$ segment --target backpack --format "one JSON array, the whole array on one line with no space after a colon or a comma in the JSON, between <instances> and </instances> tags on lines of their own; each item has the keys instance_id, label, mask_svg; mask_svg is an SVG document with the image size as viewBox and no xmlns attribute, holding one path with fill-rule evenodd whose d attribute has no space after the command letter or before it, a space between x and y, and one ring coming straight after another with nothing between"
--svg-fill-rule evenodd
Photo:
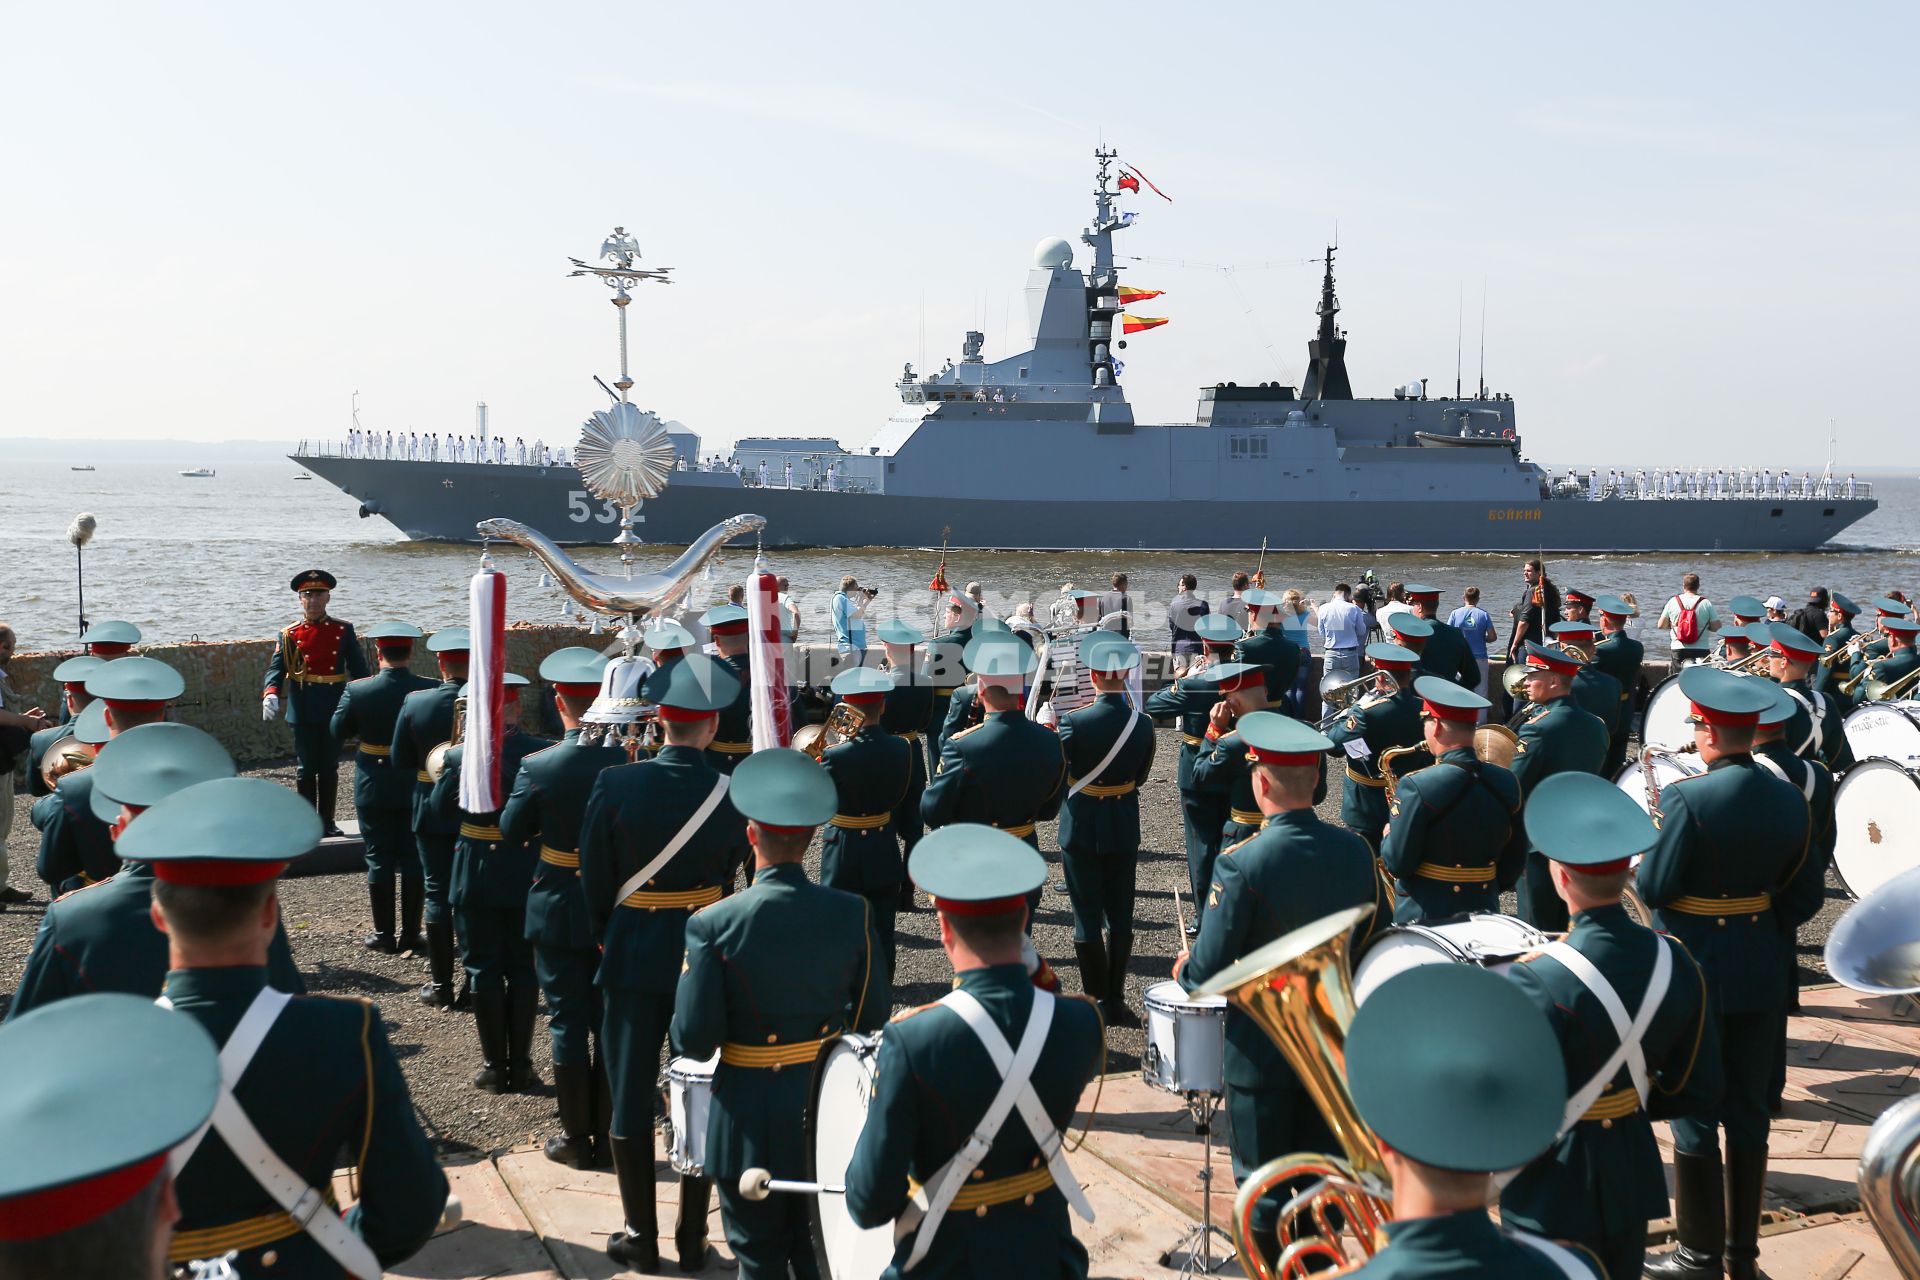
<instances>
[{"instance_id":1,"label":"backpack","mask_svg":"<svg viewBox=\"0 0 1920 1280\"><path fill-rule=\"evenodd\" d=\"M1694 646L1701 636L1700 624L1697 615L1697 611L1702 598L1697 596L1692 606L1686 606L1678 595L1673 600L1678 607L1674 630L1675 638L1683 648Z\"/></svg>"}]
</instances>

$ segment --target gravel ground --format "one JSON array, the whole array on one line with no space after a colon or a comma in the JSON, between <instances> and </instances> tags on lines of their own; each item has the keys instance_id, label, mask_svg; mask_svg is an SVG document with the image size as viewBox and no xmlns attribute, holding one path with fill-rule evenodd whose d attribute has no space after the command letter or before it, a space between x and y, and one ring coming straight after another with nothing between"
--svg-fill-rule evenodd
<instances>
[{"instance_id":1,"label":"gravel ground","mask_svg":"<svg viewBox=\"0 0 1920 1280\"><path fill-rule=\"evenodd\" d=\"M556 1132L546 1036L536 1035L536 1065L544 1083L530 1093L494 1097L477 1091L467 1082L479 1066L478 1044L468 1015L428 1010L413 997L425 978L425 959L370 953L359 945L370 927L363 879L343 875L284 881L280 897L295 956L313 993L362 996L378 1003L427 1129L448 1151L493 1150ZM1178 733L1161 730L1153 774L1141 792L1143 847L1139 858L1136 943L1128 984L1130 1006L1139 1013L1144 989L1165 979L1182 944L1173 906L1175 884L1191 919L1177 783ZM896 1009L937 999L949 989L950 977L932 913L923 909L898 918ZM1062 974L1066 990L1080 989L1071 943L1071 914L1059 875L1054 828L1048 823L1040 837L1054 871L1035 923L1035 943ZM44 895L36 903L0 911L0 993L14 990L44 907ZM1826 906L1801 936L1800 973L1802 984L1827 981L1821 954L1826 935L1849 901L1830 875ZM32 872L37 841L22 798L9 846L15 886L41 892ZM1108 1071L1137 1071L1143 1042L1140 1029L1112 1028L1109 1032ZM1336 780L1320 814L1337 824L1340 791ZM284 766L256 772L292 784L292 768ZM350 817L349 788L343 786L341 818ZM809 870L818 876L817 850L809 858Z\"/></svg>"}]
</instances>

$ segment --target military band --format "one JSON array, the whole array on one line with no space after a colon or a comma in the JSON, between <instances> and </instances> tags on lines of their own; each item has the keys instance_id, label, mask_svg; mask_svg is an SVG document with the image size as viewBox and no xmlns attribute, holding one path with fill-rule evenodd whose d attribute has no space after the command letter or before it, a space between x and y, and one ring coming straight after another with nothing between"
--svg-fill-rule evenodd
<instances>
[{"instance_id":1,"label":"military band","mask_svg":"<svg viewBox=\"0 0 1920 1280\"><path fill-rule=\"evenodd\" d=\"M1621 704L1613 721L1603 775L1610 777L1617 775L1625 762L1632 725L1632 708L1640 685L1645 646L1625 630L1636 610L1617 595L1608 594L1598 597L1595 602L1600 614L1601 636L1594 646L1591 660L1595 667L1613 677L1621 687Z\"/></svg>"},{"instance_id":2,"label":"military band","mask_svg":"<svg viewBox=\"0 0 1920 1280\"><path fill-rule=\"evenodd\" d=\"M894 818L913 787L915 746L884 727L885 706L896 685L893 677L872 667L852 667L836 676L830 686L841 702L860 717L859 726L848 739L825 749L818 760L837 796L837 806L822 833L821 884L865 898L879 943L878 964L889 980L893 969L895 917L904 873Z\"/></svg>"},{"instance_id":3,"label":"military band","mask_svg":"<svg viewBox=\"0 0 1920 1280\"><path fill-rule=\"evenodd\" d=\"M429 769L436 749L453 740L458 700L467 676L470 640L467 627L446 627L432 634L426 648L436 656L441 682L405 695L391 738L390 768L399 779L412 778L411 825L422 874L423 909L421 931L425 939L430 978L418 994L423 1003L436 1008L452 1008L456 1003L453 975L455 956L454 924L448 897L458 826L457 818L436 812L432 804L434 778Z\"/></svg>"},{"instance_id":4,"label":"military band","mask_svg":"<svg viewBox=\"0 0 1920 1280\"><path fill-rule=\"evenodd\" d=\"M1422 700L1414 689L1414 671L1420 655L1402 645L1377 642L1367 646L1366 655L1377 673L1374 689L1335 718L1326 732L1332 745L1345 760L1341 822L1367 842L1369 849L1378 852L1389 816L1382 759L1388 750L1419 747L1422 741ZM1389 626L1425 621L1397 613ZM1407 766L1418 767L1419 761L1409 761Z\"/></svg>"}]
</instances>

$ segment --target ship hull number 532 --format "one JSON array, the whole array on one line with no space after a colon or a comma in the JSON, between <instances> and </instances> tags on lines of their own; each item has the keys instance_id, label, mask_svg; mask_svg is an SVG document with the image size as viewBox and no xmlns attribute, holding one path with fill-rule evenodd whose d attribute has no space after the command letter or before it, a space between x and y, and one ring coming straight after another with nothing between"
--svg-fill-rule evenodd
<instances>
[{"instance_id":1,"label":"ship hull number 532","mask_svg":"<svg viewBox=\"0 0 1920 1280\"><path fill-rule=\"evenodd\" d=\"M615 523L619 518L619 509L612 500L600 500L600 509L596 512L593 506L593 497L586 490L575 490L568 494L568 514L571 522L583 524L592 521L607 524Z\"/></svg>"}]
</instances>

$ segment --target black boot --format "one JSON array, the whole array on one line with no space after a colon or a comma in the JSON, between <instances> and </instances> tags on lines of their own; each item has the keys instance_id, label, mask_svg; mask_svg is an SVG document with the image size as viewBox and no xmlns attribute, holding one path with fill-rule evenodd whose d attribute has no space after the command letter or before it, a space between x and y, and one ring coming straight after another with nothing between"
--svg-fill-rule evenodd
<instances>
[{"instance_id":1,"label":"black boot","mask_svg":"<svg viewBox=\"0 0 1920 1280\"><path fill-rule=\"evenodd\" d=\"M611 1153L624 1215L623 1229L609 1235L606 1246L608 1256L628 1269L647 1274L656 1273L658 1269L657 1218L651 1150L651 1134L642 1142L621 1138L610 1139Z\"/></svg>"},{"instance_id":2,"label":"black boot","mask_svg":"<svg viewBox=\"0 0 1920 1280\"><path fill-rule=\"evenodd\" d=\"M394 930L394 887L391 881L381 882L369 882L369 896L374 933L363 940L363 947L369 950L389 954L398 954Z\"/></svg>"},{"instance_id":3,"label":"black boot","mask_svg":"<svg viewBox=\"0 0 1920 1280\"><path fill-rule=\"evenodd\" d=\"M317 803L319 815L323 824L323 837L338 837L344 835L337 822L337 806L338 774L336 762L335 768L320 775L317 780Z\"/></svg>"},{"instance_id":4,"label":"black boot","mask_svg":"<svg viewBox=\"0 0 1920 1280\"><path fill-rule=\"evenodd\" d=\"M612 1109L612 1096L604 1059L596 1058L592 1070L592 1112L593 1151L592 1168L607 1168L612 1159L609 1132Z\"/></svg>"},{"instance_id":5,"label":"black boot","mask_svg":"<svg viewBox=\"0 0 1920 1280\"><path fill-rule=\"evenodd\" d=\"M710 1207L712 1186L707 1178L682 1175L679 1181L679 1210L675 1227L675 1239L680 1271L685 1274L695 1274L704 1268L708 1255L707 1222Z\"/></svg>"},{"instance_id":6,"label":"black boot","mask_svg":"<svg viewBox=\"0 0 1920 1280\"><path fill-rule=\"evenodd\" d=\"M1108 983L1108 962L1103 940L1096 937L1088 942L1075 941L1073 945L1080 972L1080 982L1083 992L1096 1001L1103 1001Z\"/></svg>"},{"instance_id":7,"label":"black boot","mask_svg":"<svg viewBox=\"0 0 1920 1280\"><path fill-rule=\"evenodd\" d=\"M510 1087L507 994L498 990L475 991L473 999L475 1022L483 1058L483 1069L472 1079L475 1087L492 1094L506 1093Z\"/></svg>"},{"instance_id":8,"label":"black boot","mask_svg":"<svg viewBox=\"0 0 1920 1280\"><path fill-rule=\"evenodd\" d=\"M452 982L454 953L452 929L450 921L429 921L424 926L431 980L420 991L420 1000L431 1007L448 1008L452 1006L454 999Z\"/></svg>"},{"instance_id":9,"label":"black boot","mask_svg":"<svg viewBox=\"0 0 1920 1280\"><path fill-rule=\"evenodd\" d=\"M303 768L296 771L296 792L318 815L318 811L316 780L314 775L307 773Z\"/></svg>"},{"instance_id":10,"label":"black boot","mask_svg":"<svg viewBox=\"0 0 1920 1280\"><path fill-rule=\"evenodd\" d=\"M536 1014L537 992L531 981L513 981L509 987L507 1033L510 1088L517 1091L539 1086L540 1081L531 1062L531 1049Z\"/></svg>"},{"instance_id":11,"label":"black boot","mask_svg":"<svg viewBox=\"0 0 1920 1280\"><path fill-rule=\"evenodd\" d=\"M578 1169L590 1168L593 1157L592 1116L594 1083L591 1068L585 1063L563 1064L555 1062L553 1075L560 1115L562 1135L548 1139L544 1148L546 1157L557 1163Z\"/></svg>"},{"instance_id":12,"label":"black boot","mask_svg":"<svg viewBox=\"0 0 1920 1280\"><path fill-rule=\"evenodd\" d=\"M1728 1150L1725 1181L1727 1200L1727 1227L1725 1241L1725 1267L1729 1280L1756 1280L1760 1220L1764 1204L1764 1187L1768 1154L1765 1147L1755 1149Z\"/></svg>"},{"instance_id":13,"label":"black boot","mask_svg":"<svg viewBox=\"0 0 1920 1280\"><path fill-rule=\"evenodd\" d=\"M400 898L399 931L396 936L396 946L402 953L425 954L426 943L421 931L421 925L424 906L424 881L421 877L401 875L400 880Z\"/></svg>"},{"instance_id":14,"label":"black boot","mask_svg":"<svg viewBox=\"0 0 1920 1280\"><path fill-rule=\"evenodd\" d=\"M1137 1027L1142 1024L1126 1003L1126 984L1127 968L1133 945L1133 937L1129 935L1110 935L1110 952L1108 980L1100 1005L1103 1016L1109 1026Z\"/></svg>"},{"instance_id":15,"label":"black boot","mask_svg":"<svg viewBox=\"0 0 1920 1280\"><path fill-rule=\"evenodd\" d=\"M1649 1261L1644 1269L1645 1275L1660 1280L1717 1280L1722 1274L1722 1252L1725 1229L1725 1205L1720 1153L1692 1154L1676 1151L1674 1158L1676 1193L1676 1249Z\"/></svg>"}]
</instances>

